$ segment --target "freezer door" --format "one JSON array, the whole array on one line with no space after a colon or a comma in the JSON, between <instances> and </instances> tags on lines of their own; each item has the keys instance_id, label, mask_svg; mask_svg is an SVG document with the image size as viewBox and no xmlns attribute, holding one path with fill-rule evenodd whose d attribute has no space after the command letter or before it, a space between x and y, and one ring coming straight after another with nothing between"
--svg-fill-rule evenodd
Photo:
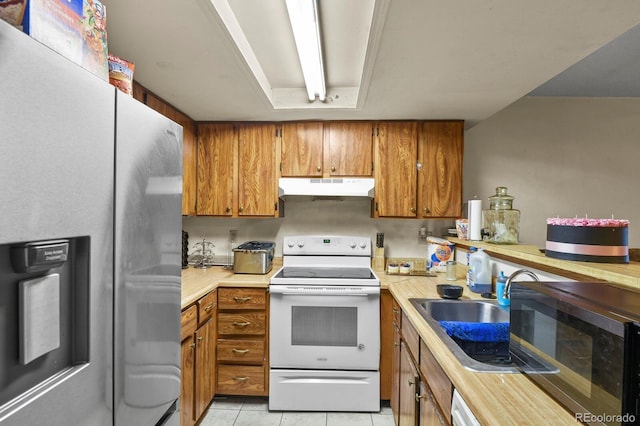
<instances>
[{"instance_id":1,"label":"freezer door","mask_svg":"<svg viewBox=\"0 0 640 426\"><path fill-rule=\"evenodd\" d=\"M71 274L65 267L53 267L60 272L17 273L12 271L5 252L0 262L2 271L0 299L0 389L10 392L0 399L0 425L111 425L112 293L113 249L112 236L115 89L108 84L0 19L0 183L0 246L10 246L31 241L70 239L70 249L87 262L78 272L82 275L74 288L66 287L64 276ZM39 276L52 276L60 274L60 280L47 282L18 298L18 280L34 284ZM33 326L20 344L18 329L19 318L28 319ZM46 342L46 347L34 350L20 362L19 349L38 342ZM35 304L38 300L46 302L47 316L41 316ZM55 297L60 300L56 314ZM71 311L80 316L68 316Z\"/></svg>"},{"instance_id":2,"label":"freezer door","mask_svg":"<svg viewBox=\"0 0 640 426\"><path fill-rule=\"evenodd\" d=\"M182 183L182 128L129 96L118 93L116 100L117 127L116 132L115 262L114 381L114 416L116 425L151 425L157 423L180 394L181 207Z\"/></svg>"}]
</instances>

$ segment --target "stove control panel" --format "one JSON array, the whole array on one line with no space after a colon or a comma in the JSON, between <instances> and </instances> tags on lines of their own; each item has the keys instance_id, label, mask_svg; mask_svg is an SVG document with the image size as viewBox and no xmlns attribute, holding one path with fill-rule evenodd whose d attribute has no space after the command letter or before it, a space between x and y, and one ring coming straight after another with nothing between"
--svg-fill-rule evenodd
<instances>
[{"instance_id":1,"label":"stove control panel","mask_svg":"<svg viewBox=\"0 0 640 426\"><path fill-rule=\"evenodd\" d=\"M299 235L295 236L285 236L283 243L283 255L305 255L348 256L366 256L371 257L371 239L366 236L351 236L319 235Z\"/></svg>"}]
</instances>

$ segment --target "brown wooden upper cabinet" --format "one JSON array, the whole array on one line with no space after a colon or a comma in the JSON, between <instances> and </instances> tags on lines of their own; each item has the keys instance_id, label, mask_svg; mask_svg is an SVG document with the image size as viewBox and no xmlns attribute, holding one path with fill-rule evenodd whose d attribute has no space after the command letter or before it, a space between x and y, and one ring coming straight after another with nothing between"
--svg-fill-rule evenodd
<instances>
[{"instance_id":1,"label":"brown wooden upper cabinet","mask_svg":"<svg viewBox=\"0 0 640 426\"><path fill-rule=\"evenodd\" d=\"M416 204L417 164L418 122L380 122L375 129L375 182L374 217L399 217L416 218Z\"/></svg>"},{"instance_id":2,"label":"brown wooden upper cabinet","mask_svg":"<svg viewBox=\"0 0 640 426\"><path fill-rule=\"evenodd\" d=\"M371 177L373 173L373 128L372 123L368 122L350 121L352 122L329 122L325 124L328 156L325 157L327 161L324 166L328 171L329 176L362 177Z\"/></svg>"},{"instance_id":3,"label":"brown wooden upper cabinet","mask_svg":"<svg viewBox=\"0 0 640 426\"><path fill-rule=\"evenodd\" d=\"M246 124L242 123L230 124L207 123L198 125L198 143L197 214L201 215L234 217L255 216L278 216L279 210L277 189L276 158L276 126L271 123Z\"/></svg>"},{"instance_id":4,"label":"brown wooden upper cabinet","mask_svg":"<svg viewBox=\"0 0 640 426\"><path fill-rule=\"evenodd\" d=\"M281 124L281 175L285 177L323 177L323 126L322 122L291 122Z\"/></svg>"},{"instance_id":5,"label":"brown wooden upper cabinet","mask_svg":"<svg viewBox=\"0 0 640 426\"><path fill-rule=\"evenodd\" d=\"M372 151L372 123L354 121L352 122L290 122L281 124L281 177L371 177L373 172Z\"/></svg>"},{"instance_id":6,"label":"brown wooden upper cabinet","mask_svg":"<svg viewBox=\"0 0 640 426\"><path fill-rule=\"evenodd\" d=\"M197 215L232 216L233 212L233 188L235 136L233 124L200 124L198 128L197 165Z\"/></svg>"},{"instance_id":7,"label":"brown wooden upper cabinet","mask_svg":"<svg viewBox=\"0 0 640 426\"><path fill-rule=\"evenodd\" d=\"M418 201L419 215L424 218L435 217L460 217L462 205L462 166L464 121L427 121L422 123L419 135L418 154Z\"/></svg>"},{"instance_id":8,"label":"brown wooden upper cabinet","mask_svg":"<svg viewBox=\"0 0 640 426\"><path fill-rule=\"evenodd\" d=\"M237 126L238 132L238 204L237 211L238 216L270 216L275 217L279 216L276 165L276 124L241 124Z\"/></svg>"},{"instance_id":9,"label":"brown wooden upper cabinet","mask_svg":"<svg viewBox=\"0 0 640 426\"><path fill-rule=\"evenodd\" d=\"M376 181L373 217L437 218L460 217L462 202L462 165L464 121L425 121L423 122L380 122L376 129L375 140L375 177Z\"/></svg>"}]
</instances>

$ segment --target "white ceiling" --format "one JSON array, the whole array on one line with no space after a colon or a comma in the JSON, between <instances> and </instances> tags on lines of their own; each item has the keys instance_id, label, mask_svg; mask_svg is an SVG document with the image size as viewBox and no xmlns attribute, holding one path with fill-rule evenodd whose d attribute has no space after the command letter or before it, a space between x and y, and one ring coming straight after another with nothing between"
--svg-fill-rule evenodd
<instances>
[{"instance_id":1,"label":"white ceiling","mask_svg":"<svg viewBox=\"0 0 640 426\"><path fill-rule=\"evenodd\" d=\"M197 121L253 120L276 121L311 119L465 119L470 127L531 92L541 95L563 94L564 87L576 80L575 74L555 79L560 85L536 89L630 29L640 22L640 2L636 0L549 0L319 0L328 94L332 102L310 104L304 101L305 92L283 0L193 0L189 1L147 0L102 0L107 7L107 27L110 52L134 62L137 81ZM600 81L610 82L612 63L629 53L625 49L635 46L633 57L637 56L639 31L628 31L634 38L615 50L615 58L604 54L606 75L582 85L591 88ZM604 49L585 59L586 66L574 65L573 73L601 71L593 62ZM629 80L638 81L636 72L629 74Z\"/></svg>"}]
</instances>

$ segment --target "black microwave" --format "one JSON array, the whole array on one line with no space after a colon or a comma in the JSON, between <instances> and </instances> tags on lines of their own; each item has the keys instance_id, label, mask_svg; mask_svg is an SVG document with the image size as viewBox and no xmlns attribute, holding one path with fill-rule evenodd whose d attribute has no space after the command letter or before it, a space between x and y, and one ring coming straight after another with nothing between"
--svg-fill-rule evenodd
<instances>
[{"instance_id":1,"label":"black microwave","mask_svg":"<svg viewBox=\"0 0 640 426\"><path fill-rule=\"evenodd\" d=\"M533 356L523 358L525 365L528 359L541 361L555 367L550 371L538 371L533 363L522 370L528 377L570 411L578 422L593 425L640 425L640 293L616 287L606 283L562 282L527 282L512 283L510 295L510 347L512 354L525 353Z\"/></svg>"}]
</instances>

